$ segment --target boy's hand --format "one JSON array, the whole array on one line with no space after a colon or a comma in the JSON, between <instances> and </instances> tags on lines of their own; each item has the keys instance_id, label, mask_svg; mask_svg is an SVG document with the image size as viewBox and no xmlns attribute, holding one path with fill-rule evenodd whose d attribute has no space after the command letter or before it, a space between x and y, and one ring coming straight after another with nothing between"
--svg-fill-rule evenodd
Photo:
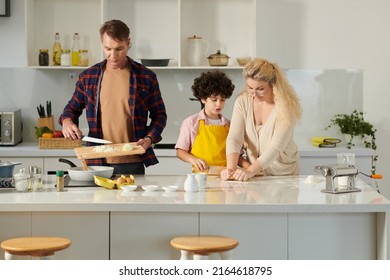
<instances>
[{"instance_id":1,"label":"boy's hand","mask_svg":"<svg viewBox=\"0 0 390 280\"><path fill-rule=\"evenodd\" d=\"M194 158L191 162L193 166L194 166L196 170L203 172L207 172L209 168L208 164L202 159L198 158L195 158L194 156Z\"/></svg>"}]
</instances>

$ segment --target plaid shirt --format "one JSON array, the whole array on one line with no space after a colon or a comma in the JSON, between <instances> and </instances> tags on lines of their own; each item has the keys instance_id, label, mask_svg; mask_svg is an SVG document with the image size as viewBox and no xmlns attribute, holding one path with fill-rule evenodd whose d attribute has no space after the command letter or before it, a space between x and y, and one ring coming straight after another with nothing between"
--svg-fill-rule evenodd
<instances>
[{"instance_id":1,"label":"plaid shirt","mask_svg":"<svg viewBox=\"0 0 390 280\"><path fill-rule=\"evenodd\" d=\"M167 116L164 102L161 95L156 74L128 57L128 62L130 74L129 99L128 100L133 123L134 139L136 141L148 135L153 138L153 144L162 140L161 134L166 125L167 120ZM79 124L78 120L81 115L83 110L86 109L86 116L89 128L89 136L98 138L102 138L101 116L99 108L99 102L100 88L106 63L106 59L83 71L79 76L73 96L65 107L63 113L58 120L60 125L65 118L70 118L75 124ZM159 163L151 146L141 157L145 167ZM92 159L87 161L89 165L103 165L103 159ZM147 124L149 112L150 124ZM87 145L94 145L88 142Z\"/></svg>"}]
</instances>

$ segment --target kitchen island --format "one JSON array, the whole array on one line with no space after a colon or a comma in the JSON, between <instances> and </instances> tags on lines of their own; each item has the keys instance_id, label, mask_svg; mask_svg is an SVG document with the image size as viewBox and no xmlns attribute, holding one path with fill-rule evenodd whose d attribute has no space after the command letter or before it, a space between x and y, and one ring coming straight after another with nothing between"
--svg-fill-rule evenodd
<instances>
[{"instance_id":1,"label":"kitchen island","mask_svg":"<svg viewBox=\"0 0 390 280\"><path fill-rule=\"evenodd\" d=\"M160 176L147 175L135 177L136 185L155 184L159 186L168 185L176 185L180 188L175 192L166 192L160 189L154 192L146 192L139 188L133 192L126 192L98 187L70 187L61 193L56 192L54 186L54 176L45 176L45 192L18 193L13 190L0 190L0 240L21 236L40 235L50 235L63 236L72 240L72 246L56 255L58 259L179 259L179 252L171 248L169 244L170 239L179 235L210 234L231 236L239 240L240 244L234 251L234 259L389 259L389 223L390 201L359 179L356 185L363 191L354 193L332 194L320 192L325 186L325 178L321 176L256 177L247 182L221 181L219 177L209 176L205 190L194 193L183 192L183 187L186 176Z\"/></svg>"},{"instance_id":2,"label":"kitchen island","mask_svg":"<svg viewBox=\"0 0 390 280\"><path fill-rule=\"evenodd\" d=\"M20 161L22 165L14 169L18 170L21 168L27 168L31 165L42 166L44 171L54 173L58 169L62 169L66 170L69 166L57 160L61 157L73 161L76 165L81 166L81 161L77 159L73 149L40 149L37 142L23 142L15 146L5 147L7 146L0 146L0 160L7 161ZM374 153L373 149L368 149L364 147L354 147L351 149L347 149L345 143L340 143L336 148L320 148L313 146L307 141L301 140L297 142L300 155L300 174L305 175L313 174L315 166L336 163L337 153L343 153L347 152L354 153L356 158L356 164L362 172L369 173L371 169L371 158ZM171 148L174 143L169 144L157 144L154 150L157 157L160 163L149 167L145 171L147 175L184 175L192 171L191 164L182 161L176 157L176 150ZM365 176L358 176L367 183L372 184L371 179ZM161 148L162 146L170 148Z\"/></svg>"}]
</instances>

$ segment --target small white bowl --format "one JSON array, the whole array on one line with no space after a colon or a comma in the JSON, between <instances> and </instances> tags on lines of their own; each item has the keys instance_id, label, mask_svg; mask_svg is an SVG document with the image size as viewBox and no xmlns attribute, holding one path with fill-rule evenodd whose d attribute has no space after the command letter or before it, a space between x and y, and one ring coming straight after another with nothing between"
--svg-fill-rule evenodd
<instances>
[{"instance_id":1,"label":"small white bowl","mask_svg":"<svg viewBox=\"0 0 390 280\"><path fill-rule=\"evenodd\" d=\"M127 192L133 191L138 187L135 185L121 185L120 187L122 191Z\"/></svg>"},{"instance_id":2,"label":"small white bowl","mask_svg":"<svg viewBox=\"0 0 390 280\"><path fill-rule=\"evenodd\" d=\"M143 188L142 189L147 192L151 192L157 190L158 188L158 186L156 185L145 185L141 187Z\"/></svg>"},{"instance_id":3,"label":"small white bowl","mask_svg":"<svg viewBox=\"0 0 390 280\"><path fill-rule=\"evenodd\" d=\"M172 185L168 185L166 186L162 186L163 189L167 192L175 192L178 188L178 186Z\"/></svg>"}]
</instances>

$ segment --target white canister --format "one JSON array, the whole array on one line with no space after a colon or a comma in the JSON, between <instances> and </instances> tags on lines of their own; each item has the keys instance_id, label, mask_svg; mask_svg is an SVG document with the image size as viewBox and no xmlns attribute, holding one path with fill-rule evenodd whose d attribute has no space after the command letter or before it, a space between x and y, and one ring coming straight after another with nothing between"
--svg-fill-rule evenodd
<instances>
[{"instance_id":1,"label":"white canister","mask_svg":"<svg viewBox=\"0 0 390 280\"><path fill-rule=\"evenodd\" d=\"M187 177L184 183L184 190L187 192L197 192L199 190L198 181L197 182L195 175L197 174L192 173L191 174L187 174Z\"/></svg>"},{"instance_id":2,"label":"white canister","mask_svg":"<svg viewBox=\"0 0 390 280\"><path fill-rule=\"evenodd\" d=\"M192 66L200 66L206 64L206 56L209 46L209 42L195 35L192 37L188 37L187 40L188 49L187 56L187 60L189 65Z\"/></svg>"}]
</instances>

